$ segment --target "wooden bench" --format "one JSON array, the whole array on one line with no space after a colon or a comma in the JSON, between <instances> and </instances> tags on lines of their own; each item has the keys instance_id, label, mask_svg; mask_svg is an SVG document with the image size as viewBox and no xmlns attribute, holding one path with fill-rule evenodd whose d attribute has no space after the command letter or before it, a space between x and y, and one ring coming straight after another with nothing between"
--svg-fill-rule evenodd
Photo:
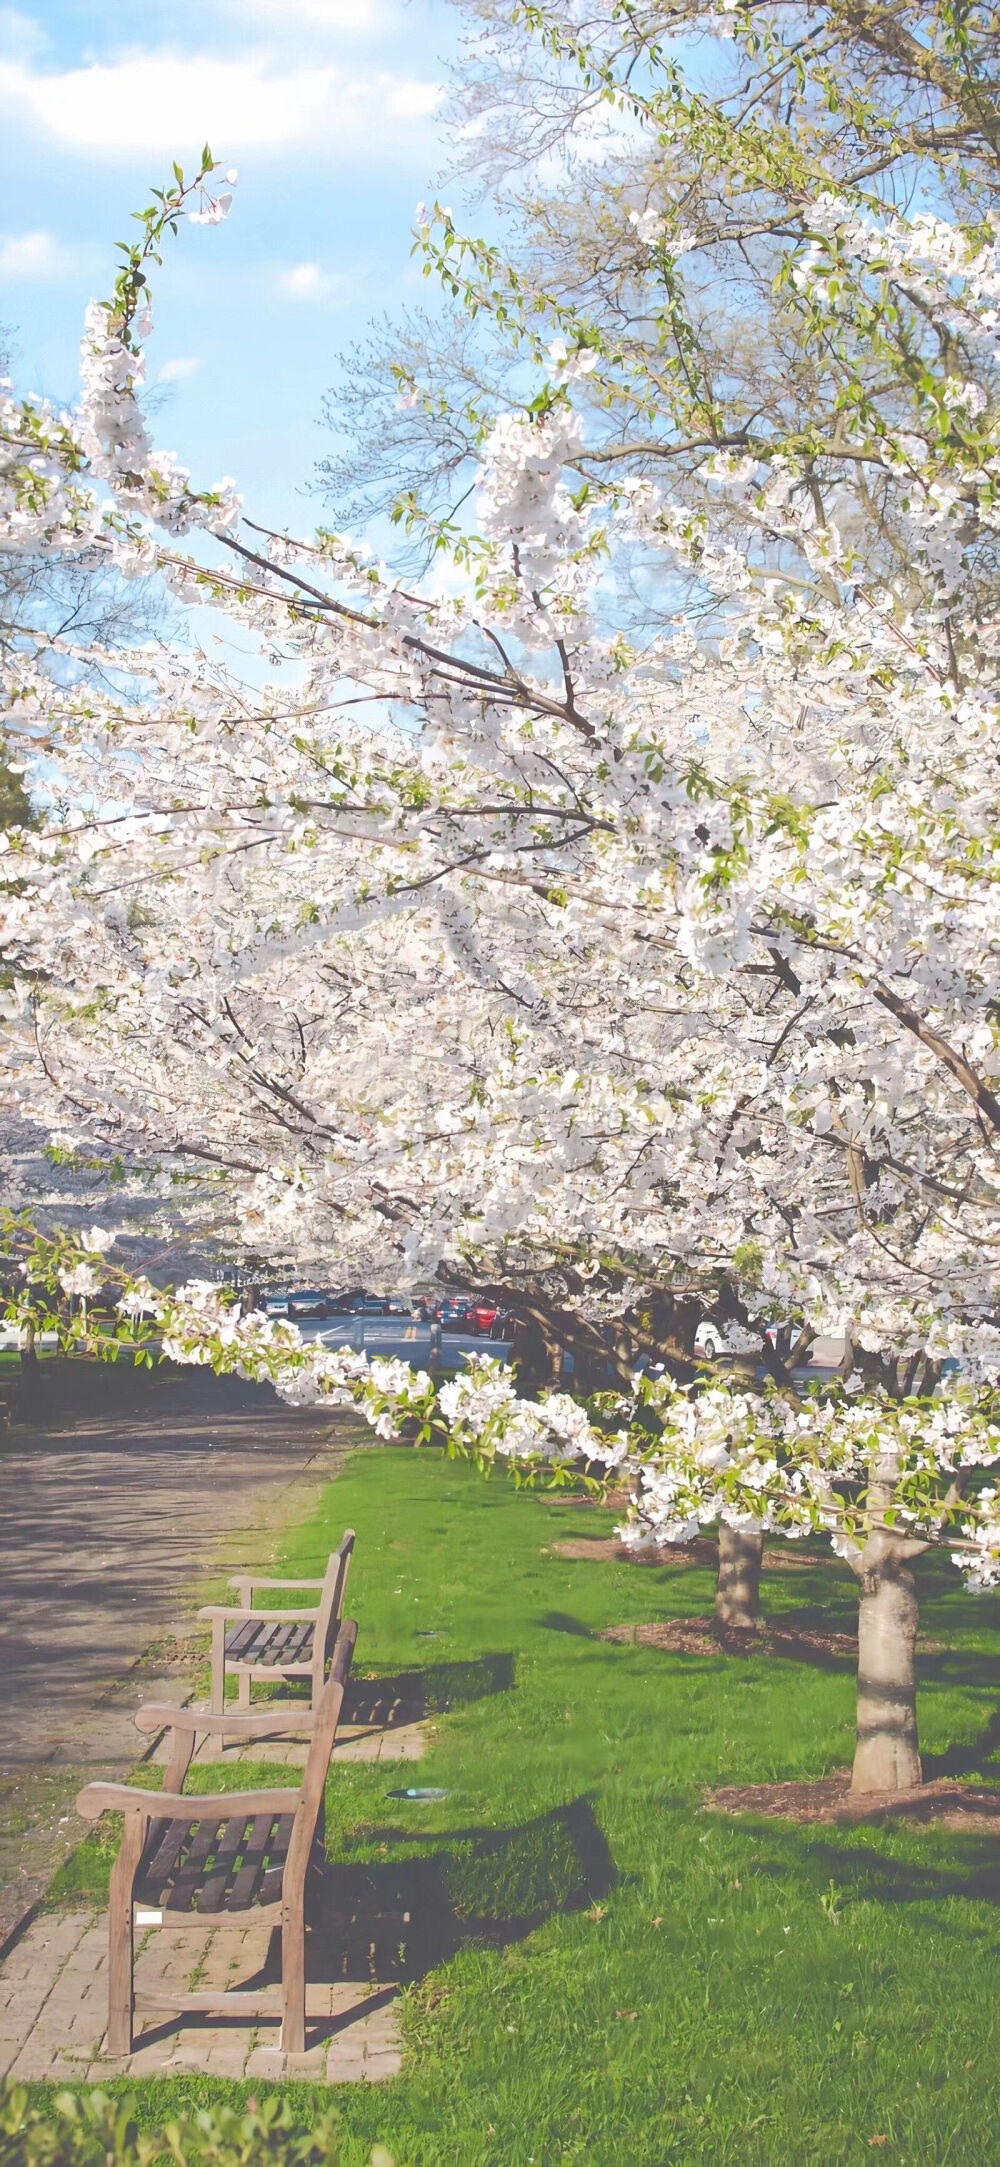
<instances>
[{"instance_id":1,"label":"wooden bench","mask_svg":"<svg viewBox=\"0 0 1000 2167\"><path fill-rule=\"evenodd\" d=\"M300 2054L305 2045L305 1934L308 1906L324 1861L324 1792L357 1634L355 1620L341 1622L331 1672L316 1710L232 1712L146 1705L135 1716L139 1730L152 1735L170 1726L172 1737L163 1793L103 1781L86 1786L77 1799L77 1811L88 1820L113 1810L125 1814L122 1841L111 1875L109 1906L109 1987L107 2049L112 2056L132 2053L135 2009L280 2019L282 2051ZM134 1988L134 1935L146 1927L206 1928L280 1921L282 1950L280 2004L268 1992L225 1991L181 1994ZM247 1740L296 1732L312 1735L301 1787L184 1797L181 1789L200 1733Z\"/></svg>"},{"instance_id":2,"label":"wooden bench","mask_svg":"<svg viewBox=\"0 0 1000 2167\"><path fill-rule=\"evenodd\" d=\"M237 1677L237 1707L245 1710L251 1708L251 1682L303 1677L311 1679L311 1704L317 1708L341 1619L349 1569L356 1536L349 1528L336 1551L330 1554L324 1578L307 1580L254 1579L250 1574L235 1574L228 1583L237 1591L240 1607L210 1605L199 1611L199 1619L212 1622L211 1707L218 1712L224 1708L226 1672ZM310 1609L275 1609L254 1607L255 1592L277 1590L318 1591L318 1604Z\"/></svg>"}]
</instances>

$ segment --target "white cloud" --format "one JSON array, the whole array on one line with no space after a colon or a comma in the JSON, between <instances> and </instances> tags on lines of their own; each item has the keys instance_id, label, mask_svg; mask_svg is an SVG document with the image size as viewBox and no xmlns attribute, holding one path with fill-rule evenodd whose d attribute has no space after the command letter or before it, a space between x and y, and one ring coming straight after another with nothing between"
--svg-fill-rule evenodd
<instances>
[{"instance_id":1,"label":"white cloud","mask_svg":"<svg viewBox=\"0 0 1000 2167\"><path fill-rule=\"evenodd\" d=\"M286 297L296 300L313 300L326 298L332 291L336 282L313 261L308 261L289 268L280 274L277 281L278 291Z\"/></svg>"},{"instance_id":2,"label":"white cloud","mask_svg":"<svg viewBox=\"0 0 1000 2167\"><path fill-rule=\"evenodd\" d=\"M185 381L193 377L201 367L201 360L196 357L179 356L168 359L159 369L157 381L162 384L166 384Z\"/></svg>"},{"instance_id":3,"label":"white cloud","mask_svg":"<svg viewBox=\"0 0 1000 2167\"><path fill-rule=\"evenodd\" d=\"M0 61L0 105L30 121L64 145L108 155L142 153L188 156L207 140L226 158L243 149L309 148L356 161L361 154L383 162L401 142L405 127L427 121L440 101L440 87L431 81L387 73L355 77L333 65L279 70L263 52L230 59L163 50L141 53L115 63L97 63L59 73L34 71L20 61Z\"/></svg>"},{"instance_id":4,"label":"white cloud","mask_svg":"<svg viewBox=\"0 0 1000 2167\"><path fill-rule=\"evenodd\" d=\"M36 230L0 238L0 277L14 281L38 283L60 281L79 271L84 260L83 251L72 251L47 231Z\"/></svg>"}]
</instances>

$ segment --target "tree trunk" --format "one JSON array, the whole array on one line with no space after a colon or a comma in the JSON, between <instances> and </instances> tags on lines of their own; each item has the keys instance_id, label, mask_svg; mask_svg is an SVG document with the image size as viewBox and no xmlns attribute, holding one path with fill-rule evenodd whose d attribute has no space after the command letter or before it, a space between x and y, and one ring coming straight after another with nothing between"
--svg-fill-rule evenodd
<instances>
[{"instance_id":1,"label":"tree trunk","mask_svg":"<svg viewBox=\"0 0 1000 2167\"><path fill-rule=\"evenodd\" d=\"M753 1632L759 1627L759 1588L764 1533L758 1529L742 1533L723 1523L719 1527L719 1563L715 1602L715 1624L720 1635Z\"/></svg>"},{"instance_id":2,"label":"tree trunk","mask_svg":"<svg viewBox=\"0 0 1000 2167\"><path fill-rule=\"evenodd\" d=\"M546 1382L549 1389L553 1391L561 1391L563 1383L563 1373L564 1351L561 1343L550 1335L546 1334L546 1365L547 1373Z\"/></svg>"},{"instance_id":3,"label":"tree trunk","mask_svg":"<svg viewBox=\"0 0 1000 2167\"><path fill-rule=\"evenodd\" d=\"M24 1325L19 1358L20 1372L15 1400L17 1419L31 1419L37 1406L39 1387L39 1369L35 1322L30 1317Z\"/></svg>"},{"instance_id":4,"label":"tree trunk","mask_svg":"<svg viewBox=\"0 0 1000 2167\"><path fill-rule=\"evenodd\" d=\"M533 1316L519 1323L515 1336L513 1355L516 1382L519 1392L530 1393L544 1389L559 1390L562 1382L562 1347L540 1317Z\"/></svg>"},{"instance_id":5,"label":"tree trunk","mask_svg":"<svg viewBox=\"0 0 1000 2167\"><path fill-rule=\"evenodd\" d=\"M852 1792L898 1792L913 1789L922 1781L916 1714L915 1646L919 1612L914 1577L893 1539L876 1535L867 1543L860 1572L859 1643L857 1706L857 1743L852 1776Z\"/></svg>"}]
</instances>

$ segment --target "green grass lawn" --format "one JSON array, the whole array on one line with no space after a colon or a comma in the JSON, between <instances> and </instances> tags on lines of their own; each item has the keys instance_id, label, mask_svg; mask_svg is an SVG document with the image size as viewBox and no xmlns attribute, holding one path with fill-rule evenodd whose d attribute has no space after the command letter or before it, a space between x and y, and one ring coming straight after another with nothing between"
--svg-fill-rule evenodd
<instances>
[{"instance_id":1,"label":"green grass lawn","mask_svg":"<svg viewBox=\"0 0 1000 2167\"><path fill-rule=\"evenodd\" d=\"M986 1835L868 1826L850 1831L708 1815L700 1807L705 1785L818 1775L849 1761L854 1683L845 1665L681 1655L596 1640L595 1628L709 1609L712 1579L702 1571L565 1560L546 1551L552 1541L603 1532L606 1516L521 1492L431 1454L379 1448L358 1453L283 1553L289 1571L316 1572L347 1522L360 1533L347 1607L361 1622L355 1673L424 1670L442 1715L431 1753L417 1768L343 1764L331 1773L327 1841L341 1889L388 1912L411 1911L401 1956L409 2055L404 2075L388 2088L341 2088L346 2167L363 2167L376 2140L388 2144L400 2167L669 2167L809 2167L874 2158L963 2167L1000 2160L998 1848ZM948 1649L924 1658L920 1713L924 1751L958 1773L985 1773L997 1734L996 1604L930 1575L923 1627ZM767 1607L852 1623L852 1583L834 1564L766 1576ZM60 1877L56 1900L103 1886L108 1847L92 1839ZM150 2117L170 2103L238 2089L182 2078L147 2088ZM435 1806L390 1799L388 1790L411 1779L449 1791ZM316 2088L291 2086L305 2120L321 2104Z\"/></svg>"}]
</instances>

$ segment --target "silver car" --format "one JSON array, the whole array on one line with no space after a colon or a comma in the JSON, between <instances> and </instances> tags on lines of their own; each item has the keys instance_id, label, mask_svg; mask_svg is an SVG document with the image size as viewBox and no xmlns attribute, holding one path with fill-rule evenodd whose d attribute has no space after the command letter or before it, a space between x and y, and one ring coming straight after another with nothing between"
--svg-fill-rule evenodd
<instances>
[{"instance_id":1,"label":"silver car","mask_svg":"<svg viewBox=\"0 0 1000 2167\"><path fill-rule=\"evenodd\" d=\"M299 1290L289 1293L287 1303L287 1314L289 1318L308 1317L323 1319L328 1315L328 1300L324 1293L314 1290Z\"/></svg>"}]
</instances>

